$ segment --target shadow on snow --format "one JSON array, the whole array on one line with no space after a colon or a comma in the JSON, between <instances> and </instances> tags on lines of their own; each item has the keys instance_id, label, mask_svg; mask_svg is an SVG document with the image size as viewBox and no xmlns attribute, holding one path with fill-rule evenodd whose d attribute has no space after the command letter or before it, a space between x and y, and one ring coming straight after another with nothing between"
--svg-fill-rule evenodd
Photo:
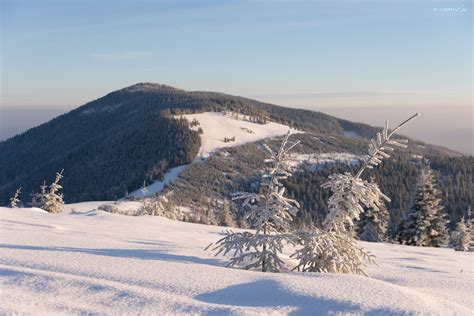
<instances>
[{"instance_id":1,"label":"shadow on snow","mask_svg":"<svg viewBox=\"0 0 474 316\"><path fill-rule=\"evenodd\" d=\"M220 261L217 259L206 259L193 256L179 255L170 253L165 250L135 249L112 249L90 248L60 247L53 246L49 247L41 246L11 245L5 244L1 244L0 249L32 250L38 251L84 253L92 255L104 256L122 258L126 258L148 260L156 260L171 261L209 265L218 266Z\"/></svg>"},{"instance_id":2,"label":"shadow on snow","mask_svg":"<svg viewBox=\"0 0 474 316\"><path fill-rule=\"evenodd\" d=\"M274 280L266 279L242 284L234 285L215 291L198 295L193 298L203 302L238 307L251 307L272 308L295 307L294 311L290 312L289 315L312 315L349 314L381 315L404 315L391 310L383 309L361 310L360 306L347 302L320 297L308 296L296 293L284 288L280 283Z\"/></svg>"}]
</instances>

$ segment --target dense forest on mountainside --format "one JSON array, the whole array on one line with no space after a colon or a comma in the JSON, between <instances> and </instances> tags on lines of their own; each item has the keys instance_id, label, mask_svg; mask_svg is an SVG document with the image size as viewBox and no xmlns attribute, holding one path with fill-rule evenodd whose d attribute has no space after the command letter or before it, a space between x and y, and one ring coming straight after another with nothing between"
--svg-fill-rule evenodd
<instances>
[{"instance_id":1,"label":"dense forest on mountainside","mask_svg":"<svg viewBox=\"0 0 474 316\"><path fill-rule=\"evenodd\" d=\"M238 204L231 201L230 197L233 192L258 190L258 182L266 152L262 147L263 141L236 147L222 149L215 155L206 160L190 165L173 184L167 187L164 193L170 198L166 208L181 206L190 207L193 212L187 215L183 220L212 224L219 224L246 227L246 223L242 219L242 211ZM327 201L331 192L320 187L332 173L354 172L358 166L339 162L317 165L302 163L285 183L289 196L300 202L301 210L295 222L296 226L307 225L309 219L319 225L327 214ZM382 165L368 171L364 178L376 180L383 192L392 199L387 205L390 215L390 233L394 234L401 216L410 206L412 199L412 193L416 183L418 173L421 167L419 159L413 158L412 150L402 150L390 159L385 160ZM449 215L452 227L466 211L473 202L472 192L474 180L472 170L474 163L474 157L459 157L451 158L434 156L426 158L432 159L432 166L438 176L446 213ZM297 134L291 136L290 140L300 140L301 144L295 148L295 154L346 152L361 155L365 154L366 141L330 135L316 137L310 134ZM230 208L234 216L232 221L226 220L225 208ZM265 141L271 146L278 146L278 140ZM453 169L447 173L448 166ZM453 173L456 180L452 180ZM447 195L454 198L446 198Z\"/></svg>"},{"instance_id":2,"label":"dense forest on mountainside","mask_svg":"<svg viewBox=\"0 0 474 316\"><path fill-rule=\"evenodd\" d=\"M321 113L272 105L240 97L211 92L189 92L162 85L145 83L131 86L111 93L28 131L0 143L0 204L6 205L8 200L18 187L22 187L22 200L29 201L28 194L38 191L43 181L50 182L57 171L64 169L64 195L67 203L89 200L107 200L119 198L147 183L160 179L169 168L191 162L195 157L200 146L199 133L190 130L186 121L174 118L179 114L209 111L233 111L256 117L261 121L269 120L286 124L308 132L315 137L325 137L325 144L313 150L357 152L365 149L365 138L380 129L339 119ZM457 154L439 147L411 142L410 151L438 157L441 161ZM362 139L344 137L346 131L359 135ZM462 172L445 169L446 175ZM457 199L457 195L453 192L449 199Z\"/></svg>"}]
</instances>

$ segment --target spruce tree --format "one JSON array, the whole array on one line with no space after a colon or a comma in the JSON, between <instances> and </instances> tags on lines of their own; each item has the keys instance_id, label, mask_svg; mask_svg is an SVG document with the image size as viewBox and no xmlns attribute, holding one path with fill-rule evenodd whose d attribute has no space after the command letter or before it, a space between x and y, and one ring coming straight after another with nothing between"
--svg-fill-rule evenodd
<instances>
[{"instance_id":1,"label":"spruce tree","mask_svg":"<svg viewBox=\"0 0 474 316\"><path fill-rule=\"evenodd\" d=\"M470 240L469 251L474 251L474 218L470 217L472 216L471 211L472 213L472 208L473 207L469 206L467 214L468 215L467 218L466 224L470 234Z\"/></svg>"},{"instance_id":2,"label":"spruce tree","mask_svg":"<svg viewBox=\"0 0 474 316\"><path fill-rule=\"evenodd\" d=\"M10 204L11 208L18 208L21 203L20 199L19 199L21 192L21 187L17 189L14 195L10 199Z\"/></svg>"},{"instance_id":3,"label":"spruce tree","mask_svg":"<svg viewBox=\"0 0 474 316\"><path fill-rule=\"evenodd\" d=\"M446 244L448 237L448 231L446 226L448 222L439 198L439 191L436 186L435 176L433 172L428 166L424 166L421 171L415 192L415 199L412 207L404 216L400 225L399 239L400 243L417 246L423 246L438 247Z\"/></svg>"},{"instance_id":4,"label":"spruce tree","mask_svg":"<svg viewBox=\"0 0 474 316\"><path fill-rule=\"evenodd\" d=\"M453 248L457 251L468 251L470 250L471 238L471 230L467 222L463 216L459 222L457 224L455 231L452 233L451 238L451 244Z\"/></svg>"},{"instance_id":5,"label":"spruce tree","mask_svg":"<svg viewBox=\"0 0 474 316\"><path fill-rule=\"evenodd\" d=\"M287 161L288 152L300 142L290 143L288 140L290 133L289 131L284 138L278 151L276 153L266 145L263 145L269 154L269 158L263 161L269 165L262 176L259 193L238 192L233 195L233 200L243 200L242 205L246 211L245 219L249 221L256 232L249 232L235 233L227 230L225 237L217 241L215 245L210 245L217 254L233 254L228 266L238 266L243 265L245 269L259 269L263 272L278 272L283 266L283 262L280 257L283 247L283 243L292 243L291 235L287 234L290 228L290 223L298 211L299 205L296 201L285 197L285 187L281 181L287 179L291 174Z\"/></svg>"},{"instance_id":6,"label":"spruce tree","mask_svg":"<svg viewBox=\"0 0 474 316\"><path fill-rule=\"evenodd\" d=\"M54 182L48 187L44 185L42 187L42 192L40 200L42 205L41 204L41 208L50 213L62 213L64 205L63 194L58 192L63 188L58 182L63 178L63 171L56 173L56 177Z\"/></svg>"},{"instance_id":7,"label":"spruce tree","mask_svg":"<svg viewBox=\"0 0 474 316\"><path fill-rule=\"evenodd\" d=\"M357 233L360 240L368 241L373 242L381 242L386 240L387 236L387 230L390 216L384 201L380 201L378 209L373 207L368 208L365 212L361 214L357 229Z\"/></svg>"}]
</instances>

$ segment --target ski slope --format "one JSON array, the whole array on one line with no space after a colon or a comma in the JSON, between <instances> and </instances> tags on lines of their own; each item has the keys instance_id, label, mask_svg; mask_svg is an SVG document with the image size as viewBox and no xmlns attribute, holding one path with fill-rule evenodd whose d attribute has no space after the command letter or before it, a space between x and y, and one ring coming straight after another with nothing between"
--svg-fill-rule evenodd
<instances>
[{"instance_id":1,"label":"ski slope","mask_svg":"<svg viewBox=\"0 0 474 316\"><path fill-rule=\"evenodd\" d=\"M240 114L238 120L235 113L205 112L196 114L182 115L191 123L194 119L200 122L198 126L192 127L195 129L202 128L203 132L201 136L201 148L198 157L206 158L218 149L224 147L231 147L268 138L279 136L286 134L290 129L291 133L299 132L285 125L272 122L265 124L258 124L244 120L249 118ZM224 138L231 138L235 136L235 141L224 142Z\"/></svg>"},{"instance_id":2,"label":"ski slope","mask_svg":"<svg viewBox=\"0 0 474 316\"><path fill-rule=\"evenodd\" d=\"M225 268L225 260L203 250L208 244L217 240L223 228L168 220L160 217L135 217L112 214L94 210L96 202L74 204L75 213L71 213L71 205L64 214L52 215L37 210L0 208L0 283L1 295L0 314L23 314L36 315L53 314L164 315L168 314L251 315L316 315L339 314L396 315L406 314L425 315L471 315L474 308L473 288L474 284L473 253L462 253L447 249L422 248L378 243L361 243L376 255L379 266L371 266L368 271L370 277L350 275L287 273L274 274Z\"/></svg>"}]
</instances>

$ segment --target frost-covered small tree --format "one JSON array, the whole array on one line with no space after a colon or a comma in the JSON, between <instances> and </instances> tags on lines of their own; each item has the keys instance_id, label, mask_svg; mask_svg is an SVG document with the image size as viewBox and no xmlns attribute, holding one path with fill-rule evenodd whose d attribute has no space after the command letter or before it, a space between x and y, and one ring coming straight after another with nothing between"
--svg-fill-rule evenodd
<instances>
[{"instance_id":1,"label":"frost-covered small tree","mask_svg":"<svg viewBox=\"0 0 474 316\"><path fill-rule=\"evenodd\" d=\"M462 217L462 218L457 224L455 231L452 232L451 237L451 243L453 247L456 251L469 251L470 249L471 237L471 231L464 217Z\"/></svg>"},{"instance_id":2,"label":"frost-covered small tree","mask_svg":"<svg viewBox=\"0 0 474 316\"><path fill-rule=\"evenodd\" d=\"M333 192L328 202L329 213L324 222L322 229L315 229L311 232L299 234L298 242L302 247L291 256L300 262L294 269L301 271L316 272L349 273L364 274L365 262L372 262L372 256L359 248L353 236L354 220L359 219L360 214L364 212L364 207L379 210L382 204L382 200L391 201L380 190L377 184L361 179L361 176L366 169L370 169L381 163L382 159L390 157L387 151L393 151L395 147L406 148L407 140L396 140L390 139L400 128L420 114L417 113L400 124L390 132L387 121L382 133L377 133L377 138L371 140L368 151L369 155L365 157L363 164L355 175L349 173L341 174L334 174L329 177L329 181L323 184L323 188L328 188Z\"/></svg>"},{"instance_id":3,"label":"frost-covered small tree","mask_svg":"<svg viewBox=\"0 0 474 316\"><path fill-rule=\"evenodd\" d=\"M15 193L10 199L10 204L11 208L17 208L21 204L20 197L21 191L21 187L17 189Z\"/></svg>"},{"instance_id":4,"label":"frost-covered small tree","mask_svg":"<svg viewBox=\"0 0 474 316\"><path fill-rule=\"evenodd\" d=\"M238 233L227 231L225 237L217 241L215 245L210 245L217 254L232 254L229 266L242 266L246 269L260 268L262 272L277 272L283 267L283 262L280 257L283 247L283 243L292 243L292 236L288 233L293 216L297 213L299 205L296 201L285 197L285 188L282 182L291 175L287 161L287 156L290 150L300 142L289 143L289 139L290 131L284 138L278 151L274 152L268 145L263 145L269 154L269 158L263 161L268 165L260 183L260 189L259 193L238 192L233 195L233 200L243 200L242 206L246 209L245 219L251 222L251 227L255 229L255 233L248 232Z\"/></svg>"},{"instance_id":5,"label":"frost-covered small tree","mask_svg":"<svg viewBox=\"0 0 474 316\"><path fill-rule=\"evenodd\" d=\"M357 224L357 233L360 239L365 241L376 242L381 242L387 239L387 232L389 220L390 216L384 201L380 201L378 209L372 207L366 210L361 214L360 219Z\"/></svg>"},{"instance_id":6,"label":"frost-covered small tree","mask_svg":"<svg viewBox=\"0 0 474 316\"><path fill-rule=\"evenodd\" d=\"M58 192L63 188L58 182L63 178L63 171L56 173L56 177L54 182L46 188L45 184L42 187L42 191L40 200L41 202L41 208L50 213L62 213L64 205L63 194Z\"/></svg>"},{"instance_id":7,"label":"frost-covered small tree","mask_svg":"<svg viewBox=\"0 0 474 316\"><path fill-rule=\"evenodd\" d=\"M399 230L399 241L404 244L418 246L438 247L444 245L448 240L449 234L446 226L448 222L439 198L439 191L436 186L435 176L433 172L428 166L424 166L421 171L415 191L415 196L413 206L403 217Z\"/></svg>"}]
</instances>

